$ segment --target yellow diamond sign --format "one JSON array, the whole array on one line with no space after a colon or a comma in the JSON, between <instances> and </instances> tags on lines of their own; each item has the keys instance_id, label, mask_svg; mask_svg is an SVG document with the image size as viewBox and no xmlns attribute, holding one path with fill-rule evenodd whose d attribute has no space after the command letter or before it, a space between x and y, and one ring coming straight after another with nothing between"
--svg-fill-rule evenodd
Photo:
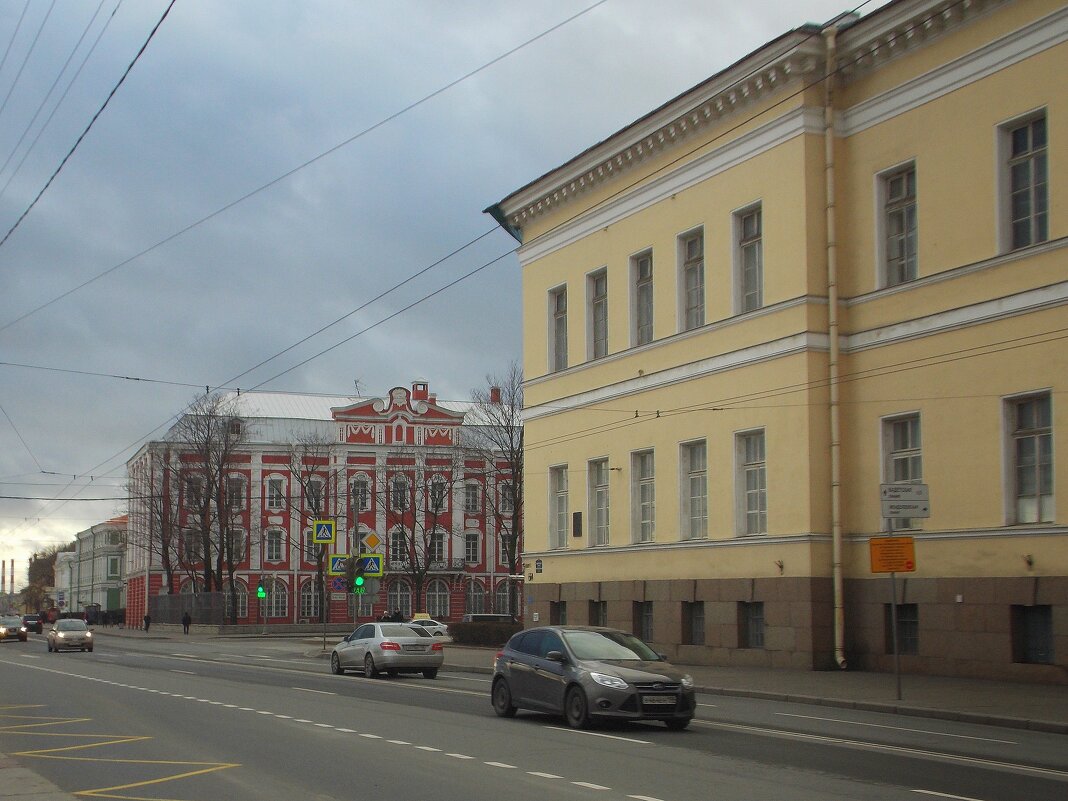
<instances>
[{"instance_id":1,"label":"yellow diamond sign","mask_svg":"<svg viewBox=\"0 0 1068 801\"><path fill-rule=\"evenodd\" d=\"M362 542L366 545L368 549L373 551L382 543L381 539L373 532L371 532L362 538Z\"/></svg>"}]
</instances>

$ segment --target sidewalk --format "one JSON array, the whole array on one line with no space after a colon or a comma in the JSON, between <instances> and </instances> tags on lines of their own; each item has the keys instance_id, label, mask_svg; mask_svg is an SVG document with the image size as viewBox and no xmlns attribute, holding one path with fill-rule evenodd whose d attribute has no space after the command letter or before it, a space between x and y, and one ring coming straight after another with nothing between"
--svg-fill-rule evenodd
<instances>
[{"instance_id":1,"label":"sidewalk","mask_svg":"<svg viewBox=\"0 0 1068 801\"><path fill-rule=\"evenodd\" d=\"M920 716L1064 734L1068 734L1068 685L1027 684L988 680L904 674L901 679L902 700L896 700L896 683L893 674L852 671L812 671L679 665L692 675L699 692ZM446 644L444 669L490 674L496 649ZM136 629L98 628L99 634L154 639L183 639L181 630L153 629L147 634ZM309 656L328 656L321 649L322 637L290 638ZM189 637L201 639L218 638L215 634L199 634L194 631ZM327 635L327 647L338 641L340 636Z\"/></svg>"}]
</instances>

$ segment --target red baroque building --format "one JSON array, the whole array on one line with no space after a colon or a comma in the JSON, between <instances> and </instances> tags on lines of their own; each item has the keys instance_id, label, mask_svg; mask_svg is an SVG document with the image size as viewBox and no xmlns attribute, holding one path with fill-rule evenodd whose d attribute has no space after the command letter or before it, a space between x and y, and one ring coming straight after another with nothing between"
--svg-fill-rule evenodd
<instances>
[{"instance_id":1,"label":"red baroque building","mask_svg":"<svg viewBox=\"0 0 1068 801\"><path fill-rule=\"evenodd\" d=\"M319 622L322 601L327 623L354 623L398 610L407 616L420 611L445 621L458 620L466 612L522 612L521 579L507 557L515 504L511 466L497 454L478 447L481 437L472 404L440 403L423 382L394 389L384 398L359 399L340 407L321 397L258 393L222 395L214 410L224 410L229 448L214 470L211 455L198 448L181 421L161 440L145 444L127 464L130 492L126 603L128 620L138 621L149 611L162 623L187 608L211 609L202 599L216 597L215 621L230 622L235 599L238 624L292 624ZM384 571L376 592L359 596L348 593L342 576L330 574L331 555L381 554ZM314 541L313 519L335 520L336 541L324 546ZM320 594L317 581L320 553L324 561L325 587ZM205 587L210 572L213 595ZM204 550L210 550L206 572ZM261 585L267 597L256 597Z\"/></svg>"}]
</instances>

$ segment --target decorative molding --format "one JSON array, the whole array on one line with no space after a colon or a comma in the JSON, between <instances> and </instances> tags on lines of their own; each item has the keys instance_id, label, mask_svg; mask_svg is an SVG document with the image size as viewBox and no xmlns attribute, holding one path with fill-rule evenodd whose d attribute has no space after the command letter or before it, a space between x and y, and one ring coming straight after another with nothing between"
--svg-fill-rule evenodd
<instances>
[{"instance_id":1,"label":"decorative molding","mask_svg":"<svg viewBox=\"0 0 1068 801\"><path fill-rule=\"evenodd\" d=\"M532 558L547 558L557 556L597 556L606 554L635 553L646 550L674 550L681 549L787 545L831 543L831 535L810 532L793 535L770 536L766 535L733 537L726 539L701 539L646 543L630 543L625 545L591 546L575 549L567 548L542 551L525 551L522 555L523 559Z\"/></svg>"}]
</instances>

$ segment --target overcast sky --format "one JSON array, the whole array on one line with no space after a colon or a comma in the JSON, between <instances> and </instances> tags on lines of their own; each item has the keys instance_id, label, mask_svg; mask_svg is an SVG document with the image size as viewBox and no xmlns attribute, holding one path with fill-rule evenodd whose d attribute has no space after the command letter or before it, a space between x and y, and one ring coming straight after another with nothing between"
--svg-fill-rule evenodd
<instances>
[{"instance_id":1,"label":"overcast sky","mask_svg":"<svg viewBox=\"0 0 1068 801\"><path fill-rule=\"evenodd\" d=\"M512 240L481 210L791 28L826 21L862 0L564 0L292 2L287 0L177 0L144 53L51 186L0 249L0 497L0 560L15 559L17 587L24 585L29 554L125 511L122 495L126 460L146 439L158 437L167 423L206 385L315 393L376 395L421 378L443 399L461 399L520 356L519 270ZM167 0L0 0L0 238L24 213L122 76L167 7ZM487 237L407 285L267 364L246 372L486 232ZM495 264L366 333L352 336L501 255ZM519 46L517 51L398 116L403 110ZM596 7L524 46L520 46L592 5Z\"/></svg>"}]
</instances>

